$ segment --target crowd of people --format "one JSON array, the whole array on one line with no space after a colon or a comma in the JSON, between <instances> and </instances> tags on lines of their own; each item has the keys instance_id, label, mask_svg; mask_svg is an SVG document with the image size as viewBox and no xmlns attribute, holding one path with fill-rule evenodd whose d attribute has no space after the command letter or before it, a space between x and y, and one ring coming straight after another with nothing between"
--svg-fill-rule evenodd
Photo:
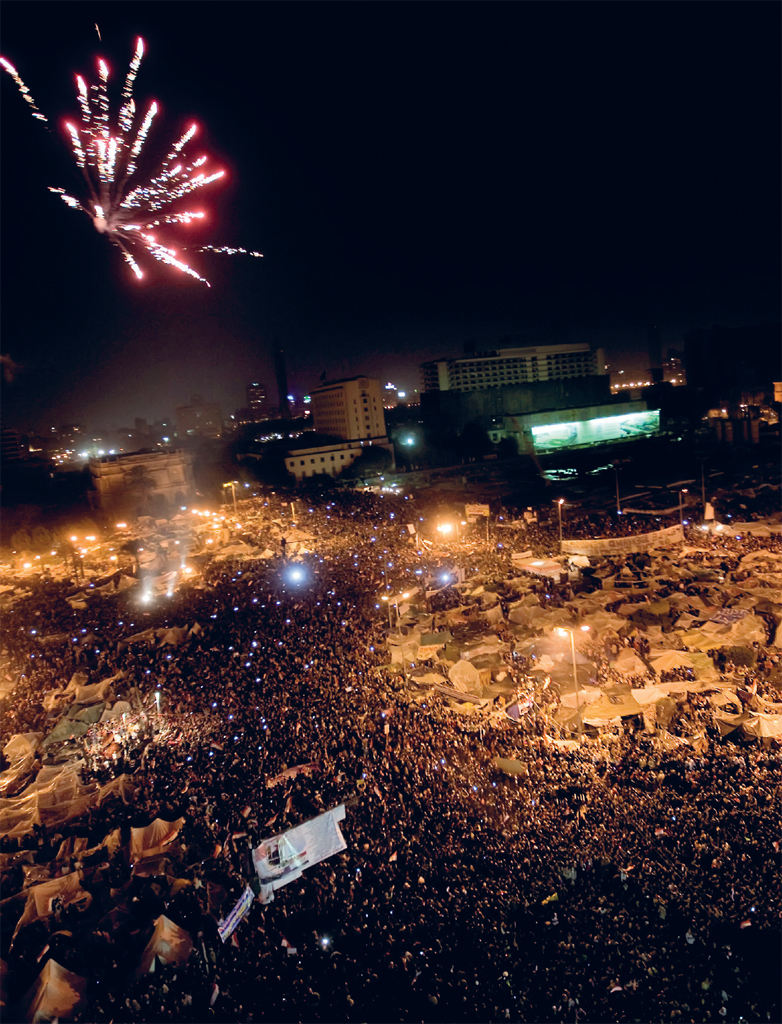
<instances>
[{"instance_id":1,"label":"crowd of people","mask_svg":"<svg viewBox=\"0 0 782 1024\"><path fill-rule=\"evenodd\" d=\"M131 804L108 800L58 829L0 841L9 865L18 849L32 850L36 863L53 870L61 842L80 835L91 849L116 828L123 841L81 868L93 903L13 934L18 914L3 915L1 952L14 977L17 999L37 975L45 952L90 983L78 1018L87 1021L651 1021L780 1020L779 979L779 746L742 745L708 732L699 750L683 744L664 751L649 736L631 730L566 748L554 743L544 700L520 725L501 719L479 732L460 721L440 696L412 702L402 674L388 664L386 607L381 595L446 575L457 563L418 546L409 527L422 519L412 498L347 494L292 509L272 496L241 503L239 534L260 547L274 546L274 559L203 564L203 573L169 597L141 606L133 589L74 610L67 602L68 583L41 582L6 615L3 654L19 673L15 688L2 705L3 735L49 731L46 696L81 671L90 683L111 677L132 708L123 723L94 724L84 738L82 780L104 783L126 771L136 788ZM222 943L216 927L254 877L250 851L260 842L343 802L346 851L308 870L265 905L257 899L232 940ZM130 828L182 817L185 823L162 877L134 875L125 850ZM155 918L164 913L194 939L189 961L136 977L133 969ZM513 576L505 530L461 548L460 568L505 580ZM127 641L150 627L197 625L179 645ZM280 541L294 525L314 538L294 564ZM753 546L746 540L719 540L728 562ZM2 878L5 898L25 884L16 866ZM529 530L529 541L540 555L553 551L549 535ZM541 601L565 598L556 584L541 584ZM266 784L298 764L309 769L274 786ZM767 683L776 664L768 654L756 669ZM433 610L448 607L450 590L442 583ZM515 775L497 769L497 757L521 764ZM528 678L522 663L507 664L521 687Z\"/></svg>"}]
</instances>

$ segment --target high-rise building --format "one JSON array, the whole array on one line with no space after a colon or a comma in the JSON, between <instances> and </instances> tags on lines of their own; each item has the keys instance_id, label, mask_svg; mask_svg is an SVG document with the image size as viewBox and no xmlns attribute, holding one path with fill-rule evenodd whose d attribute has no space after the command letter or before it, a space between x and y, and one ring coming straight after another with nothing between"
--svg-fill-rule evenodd
<instances>
[{"instance_id":1,"label":"high-rise building","mask_svg":"<svg viewBox=\"0 0 782 1024\"><path fill-rule=\"evenodd\" d=\"M457 358L434 360L421 365L424 391L475 391L515 384L527 384L603 374L606 370L603 349L592 350L588 343L569 343L502 349L470 354Z\"/></svg>"},{"instance_id":2,"label":"high-rise building","mask_svg":"<svg viewBox=\"0 0 782 1024\"><path fill-rule=\"evenodd\" d=\"M386 428L383 407L383 395L378 378L354 377L325 383L311 390L311 403L315 431L345 440L386 439Z\"/></svg>"},{"instance_id":3,"label":"high-rise building","mask_svg":"<svg viewBox=\"0 0 782 1024\"><path fill-rule=\"evenodd\" d=\"M251 383L246 386L246 406L252 415L256 417L255 423L267 417L267 389L265 384L259 383Z\"/></svg>"},{"instance_id":4,"label":"high-rise building","mask_svg":"<svg viewBox=\"0 0 782 1024\"><path fill-rule=\"evenodd\" d=\"M191 402L189 406L180 406L176 408L177 431L179 438L193 437L208 438L218 438L222 435L223 427L222 415L219 405L212 403L206 403L200 395L191 396Z\"/></svg>"}]
</instances>

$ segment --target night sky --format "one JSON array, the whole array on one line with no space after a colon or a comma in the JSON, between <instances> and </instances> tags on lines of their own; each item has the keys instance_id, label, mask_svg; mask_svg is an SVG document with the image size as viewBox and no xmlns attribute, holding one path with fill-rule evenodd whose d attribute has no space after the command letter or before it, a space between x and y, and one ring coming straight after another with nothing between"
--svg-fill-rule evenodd
<instances>
[{"instance_id":1,"label":"night sky","mask_svg":"<svg viewBox=\"0 0 782 1024\"><path fill-rule=\"evenodd\" d=\"M270 347L276 335L286 350L290 390L300 396L320 379L365 372L414 389L421 360L459 352L468 339L487 349L511 335L524 341L586 340L605 345L612 367L641 368L648 326L659 325L664 349L678 347L689 328L780 318L780 6L772 3L388 3L31 3L4 2L1 53L16 66L54 130L33 121L11 78L2 73L2 349L21 367L4 391L3 422L22 430L76 421L110 430L137 417L166 418L194 392L221 404L225 416L242 404L248 380L274 381ZM179 231L205 243L241 245L264 252L264 260L194 254L191 261L213 283L210 289L146 258L147 278L137 283L119 254L82 214L68 209L46 186L79 190L79 179L61 125L78 116L73 75L96 81L95 57L106 57L117 97L138 34L148 43L134 93L140 108L153 98L163 105L146 150L160 156L193 118L203 128L190 153L204 152L230 173L200 197L211 222Z\"/></svg>"}]
</instances>

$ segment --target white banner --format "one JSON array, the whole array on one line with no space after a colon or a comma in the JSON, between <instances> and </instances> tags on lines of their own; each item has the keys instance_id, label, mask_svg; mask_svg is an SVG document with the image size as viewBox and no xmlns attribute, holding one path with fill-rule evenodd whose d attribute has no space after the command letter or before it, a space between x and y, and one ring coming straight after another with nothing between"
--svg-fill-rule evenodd
<instances>
[{"instance_id":1,"label":"white banner","mask_svg":"<svg viewBox=\"0 0 782 1024\"><path fill-rule=\"evenodd\" d=\"M265 904L274 899L274 891L299 878L306 869L335 854L348 848L338 824L345 816L345 805L341 804L300 825L262 843L253 850L253 863L261 884L260 901Z\"/></svg>"},{"instance_id":2,"label":"white banner","mask_svg":"<svg viewBox=\"0 0 782 1024\"><path fill-rule=\"evenodd\" d=\"M562 542L562 552L569 554L581 554L589 556L604 554L627 554L647 551L651 548L679 543L684 541L682 525L671 527L648 533L632 536L599 538L588 540L567 540Z\"/></svg>"},{"instance_id":3,"label":"white banner","mask_svg":"<svg viewBox=\"0 0 782 1024\"><path fill-rule=\"evenodd\" d=\"M467 516L484 517L490 517L490 509L489 505L483 504L471 504L465 506L465 512Z\"/></svg>"}]
</instances>

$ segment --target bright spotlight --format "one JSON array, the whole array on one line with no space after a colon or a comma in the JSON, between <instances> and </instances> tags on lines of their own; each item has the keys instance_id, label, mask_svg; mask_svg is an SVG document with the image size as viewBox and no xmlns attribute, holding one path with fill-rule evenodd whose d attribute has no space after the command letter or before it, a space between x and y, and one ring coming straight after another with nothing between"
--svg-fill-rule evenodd
<instances>
[{"instance_id":1,"label":"bright spotlight","mask_svg":"<svg viewBox=\"0 0 782 1024\"><path fill-rule=\"evenodd\" d=\"M298 568L294 568L289 572L289 577L292 582L300 582L304 577L304 571Z\"/></svg>"}]
</instances>

